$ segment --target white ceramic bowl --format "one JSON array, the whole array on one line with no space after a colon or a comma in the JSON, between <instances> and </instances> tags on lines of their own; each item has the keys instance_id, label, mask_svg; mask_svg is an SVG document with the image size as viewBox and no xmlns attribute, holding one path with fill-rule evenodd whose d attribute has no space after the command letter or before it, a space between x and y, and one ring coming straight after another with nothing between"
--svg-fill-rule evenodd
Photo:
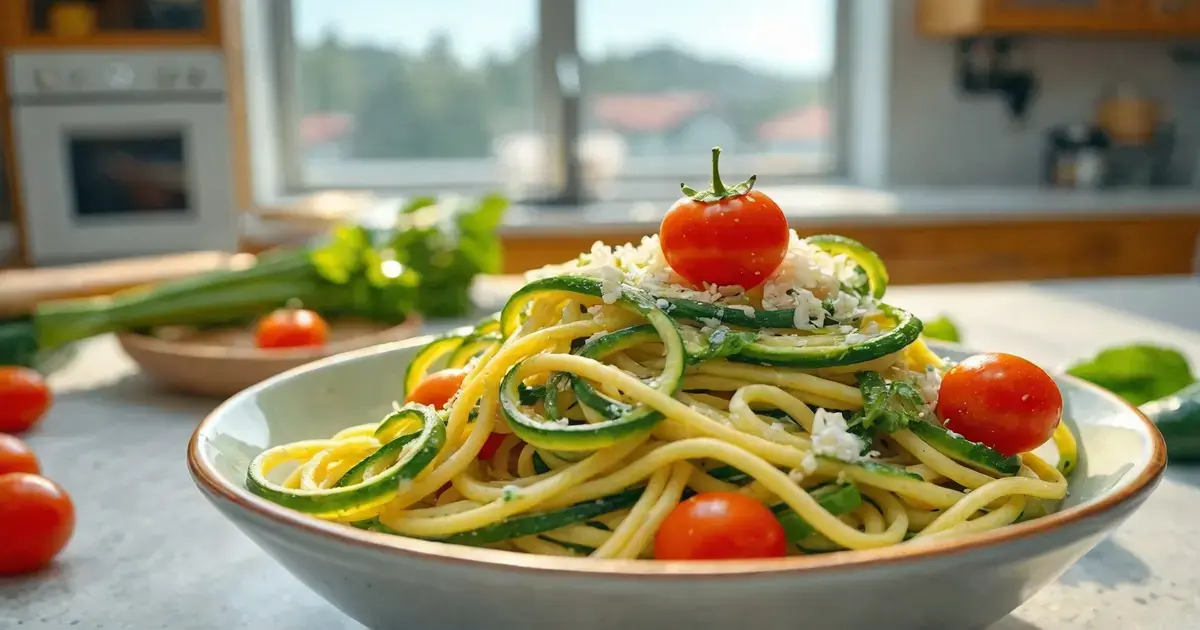
<instances>
[{"instance_id":1,"label":"white ceramic bowl","mask_svg":"<svg viewBox=\"0 0 1200 630\"><path fill-rule=\"evenodd\" d=\"M189 445L189 467L198 486L214 505L293 574L336 607L371 628L547 628L681 628L692 630L724 628L885 629L890 630L983 628L1003 617L1064 571L1140 505L1160 480L1165 464L1165 449L1158 431L1142 415L1110 393L1067 376L1057 379L1080 442L1080 462L1061 510L1042 519L944 542L760 561L689 562L617 561L546 557L436 543L358 530L308 517L252 495L242 487L249 461L261 450L289 441L328 436L347 426L381 418L392 406L407 361L429 338L420 338L330 358L280 375L234 396L200 424Z\"/></svg>"}]
</instances>

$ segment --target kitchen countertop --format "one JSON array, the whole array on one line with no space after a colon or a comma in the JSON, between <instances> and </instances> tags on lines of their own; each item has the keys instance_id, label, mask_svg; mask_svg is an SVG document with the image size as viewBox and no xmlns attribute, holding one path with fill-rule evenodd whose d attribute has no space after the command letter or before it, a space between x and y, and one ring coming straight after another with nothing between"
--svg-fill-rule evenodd
<instances>
[{"instance_id":1,"label":"kitchen countertop","mask_svg":"<svg viewBox=\"0 0 1200 630\"><path fill-rule=\"evenodd\" d=\"M49 570L35 575L0 580L0 628L21 630L170 628L177 630L264 628L307 630L362 630L360 626L311 593L220 516L193 486L185 467L185 443L198 422L216 403L157 391L119 351L114 340L106 337L85 343L74 361L51 378L58 398L53 410L27 439L41 457L46 473L72 493L77 509L77 530L70 546ZM926 317L946 312L958 321L966 339L974 347L1013 352L1052 367L1111 344L1142 339L1178 346L1200 367L1200 281L1185 278L1056 283L897 287L888 299ZM990 630L1184 630L1200 619L1200 492L1200 467L1174 466L1141 510L1063 576ZM513 285L492 285L483 301L493 303ZM456 324L444 321L429 325L431 332Z\"/></svg>"}]
</instances>

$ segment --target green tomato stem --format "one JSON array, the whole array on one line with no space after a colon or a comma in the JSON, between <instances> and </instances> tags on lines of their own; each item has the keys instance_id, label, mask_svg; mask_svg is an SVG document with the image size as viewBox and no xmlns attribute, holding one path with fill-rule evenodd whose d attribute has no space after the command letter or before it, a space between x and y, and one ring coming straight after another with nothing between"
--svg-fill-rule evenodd
<instances>
[{"instance_id":1,"label":"green tomato stem","mask_svg":"<svg viewBox=\"0 0 1200 630\"><path fill-rule=\"evenodd\" d=\"M712 147L712 190L714 194L720 197L724 197L727 191L720 177L718 164L721 151L719 147Z\"/></svg>"},{"instance_id":2,"label":"green tomato stem","mask_svg":"<svg viewBox=\"0 0 1200 630\"><path fill-rule=\"evenodd\" d=\"M710 188L699 192L685 184L681 184L681 190L685 196L695 201L706 203L715 203L725 199L744 195L748 193L754 184L756 176L752 176L746 181L731 187L726 186L721 179L719 171L719 158L721 149L715 146L712 150L712 182Z\"/></svg>"}]
</instances>

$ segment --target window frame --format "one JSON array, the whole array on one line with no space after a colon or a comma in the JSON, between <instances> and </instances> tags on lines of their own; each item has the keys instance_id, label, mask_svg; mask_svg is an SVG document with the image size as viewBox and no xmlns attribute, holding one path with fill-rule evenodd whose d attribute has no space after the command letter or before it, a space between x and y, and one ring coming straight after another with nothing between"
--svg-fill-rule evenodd
<instances>
[{"instance_id":1,"label":"window frame","mask_svg":"<svg viewBox=\"0 0 1200 630\"><path fill-rule=\"evenodd\" d=\"M270 62L273 84L272 104L279 118L276 133L279 145L272 156L277 162L282 197L295 197L333 189L369 191L384 194L448 191L465 194L479 194L497 189L495 158L455 159L337 160L315 167L305 164L299 149L299 98L293 0L274 0L266 4ZM537 3L534 103L551 173L551 180L523 202L573 206L591 201L566 183L574 169L565 157L581 135L581 105L586 102L586 92L573 98L563 87L562 73L573 64L577 71L583 64L578 43L578 0L532 0ZM798 155L787 169L764 168L764 160L780 161L779 154L725 155L722 159L723 169L731 173L752 172L768 175L773 186L821 183L845 183L847 175L851 80L848 74L852 35L852 5L860 0L834 0L834 52L826 105L831 117L828 158L821 166L801 164L818 158ZM689 158L627 157L621 172L610 185L617 201L671 196L680 180L708 171L708 156Z\"/></svg>"}]
</instances>

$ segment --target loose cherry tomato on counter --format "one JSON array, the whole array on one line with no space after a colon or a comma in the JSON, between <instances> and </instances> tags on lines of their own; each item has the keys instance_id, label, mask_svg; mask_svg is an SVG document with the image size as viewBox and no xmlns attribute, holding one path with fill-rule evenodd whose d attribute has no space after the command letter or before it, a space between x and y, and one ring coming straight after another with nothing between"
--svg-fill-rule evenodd
<instances>
[{"instance_id":1,"label":"loose cherry tomato on counter","mask_svg":"<svg viewBox=\"0 0 1200 630\"><path fill-rule=\"evenodd\" d=\"M11 435L4 433L0 433L0 475L18 472L36 474L40 473L40 467L33 451L21 440Z\"/></svg>"},{"instance_id":2,"label":"loose cherry tomato on counter","mask_svg":"<svg viewBox=\"0 0 1200 630\"><path fill-rule=\"evenodd\" d=\"M508 436L498 433L492 433L486 440L479 453L477 458L480 460L491 460L495 455L504 440Z\"/></svg>"},{"instance_id":3,"label":"loose cherry tomato on counter","mask_svg":"<svg viewBox=\"0 0 1200 630\"><path fill-rule=\"evenodd\" d=\"M52 404L53 396L42 376L35 370L14 366L0 367L0 432L13 433L20 433L29 429L40 419Z\"/></svg>"},{"instance_id":4,"label":"loose cherry tomato on counter","mask_svg":"<svg viewBox=\"0 0 1200 630\"><path fill-rule=\"evenodd\" d=\"M1063 403L1061 393L1051 377L1035 364L1014 355L997 353L975 355L953 367L944 375L938 397L937 412L945 427L969 440L982 443L1006 455L1013 455L1033 450L1051 438L1061 419Z\"/></svg>"},{"instance_id":5,"label":"loose cherry tomato on counter","mask_svg":"<svg viewBox=\"0 0 1200 630\"><path fill-rule=\"evenodd\" d=\"M440 410L458 392L467 374L466 369L444 369L425 376L407 396L405 402L413 402L430 406Z\"/></svg>"},{"instance_id":6,"label":"loose cherry tomato on counter","mask_svg":"<svg viewBox=\"0 0 1200 630\"><path fill-rule=\"evenodd\" d=\"M0 474L0 575L12 575L33 571L44 567L65 547L73 532L75 519L73 503L63 489L56 483L38 475L23 473Z\"/></svg>"},{"instance_id":7,"label":"loose cherry tomato on counter","mask_svg":"<svg viewBox=\"0 0 1200 630\"><path fill-rule=\"evenodd\" d=\"M322 346L327 342L329 331L328 324L315 312L305 309L280 309L259 320L256 331L256 343L259 348L272 349Z\"/></svg>"},{"instance_id":8,"label":"loose cherry tomato on counter","mask_svg":"<svg viewBox=\"0 0 1200 630\"><path fill-rule=\"evenodd\" d=\"M751 190L755 177L733 187L725 187L718 173L719 148L713 148L712 188L701 193L682 185L684 196L669 209L660 226L659 236L664 257L673 270L698 287L705 282L720 285L739 285L748 290L761 284L784 261L790 238L786 217L776 203L762 192Z\"/></svg>"},{"instance_id":9,"label":"loose cherry tomato on counter","mask_svg":"<svg viewBox=\"0 0 1200 630\"><path fill-rule=\"evenodd\" d=\"M787 544L784 529L769 509L753 498L738 493L720 492L708 492L696 495L680 503L661 524L655 538L654 557L660 560L703 560L765 558L785 556Z\"/></svg>"}]
</instances>

